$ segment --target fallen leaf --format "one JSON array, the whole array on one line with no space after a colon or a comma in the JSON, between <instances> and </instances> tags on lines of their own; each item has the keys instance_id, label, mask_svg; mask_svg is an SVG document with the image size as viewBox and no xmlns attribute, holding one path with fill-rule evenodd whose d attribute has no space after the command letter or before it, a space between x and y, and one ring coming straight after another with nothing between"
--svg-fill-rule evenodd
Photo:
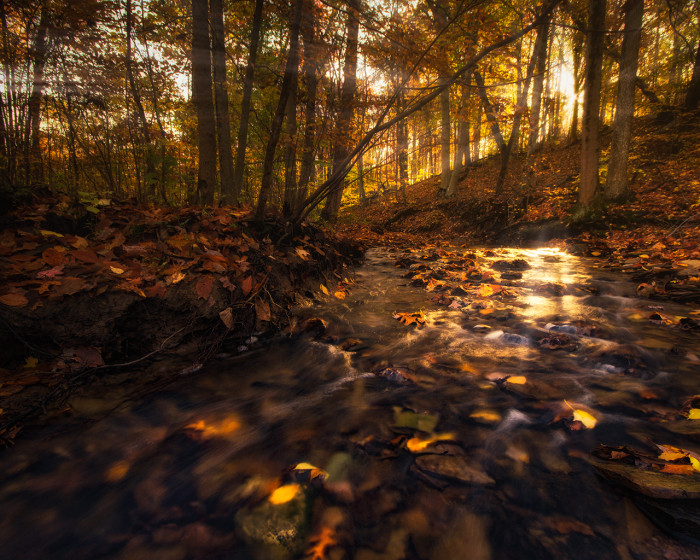
<instances>
[{"instance_id":1,"label":"fallen leaf","mask_svg":"<svg viewBox=\"0 0 700 560\"><path fill-rule=\"evenodd\" d=\"M311 464L304 462L295 465L292 470L301 475L305 478L310 481L319 478L322 480L328 476L327 472Z\"/></svg>"},{"instance_id":2,"label":"fallen leaf","mask_svg":"<svg viewBox=\"0 0 700 560\"><path fill-rule=\"evenodd\" d=\"M253 280L252 276L247 276L241 283L241 289L243 293L244 296L246 296L251 292L253 285Z\"/></svg>"},{"instance_id":3,"label":"fallen leaf","mask_svg":"<svg viewBox=\"0 0 700 560\"><path fill-rule=\"evenodd\" d=\"M171 284L176 284L183 280L186 276L185 273L181 272L177 272L173 274L169 277L169 279Z\"/></svg>"},{"instance_id":4,"label":"fallen leaf","mask_svg":"<svg viewBox=\"0 0 700 560\"><path fill-rule=\"evenodd\" d=\"M118 267L112 266L109 267L112 272L119 275L123 274L126 271L123 269Z\"/></svg>"},{"instance_id":5,"label":"fallen leaf","mask_svg":"<svg viewBox=\"0 0 700 560\"><path fill-rule=\"evenodd\" d=\"M34 369L38 365L39 361L36 357L28 357L25 362L24 366L22 367L25 369Z\"/></svg>"},{"instance_id":6,"label":"fallen leaf","mask_svg":"<svg viewBox=\"0 0 700 560\"><path fill-rule=\"evenodd\" d=\"M227 329L232 329L234 325L234 321L231 307L228 307L219 313L219 317Z\"/></svg>"},{"instance_id":7,"label":"fallen leaf","mask_svg":"<svg viewBox=\"0 0 700 560\"><path fill-rule=\"evenodd\" d=\"M334 292L334 296L339 299L343 300L346 296L346 292L342 291L339 290L339 291Z\"/></svg>"},{"instance_id":8,"label":"fallen leaf","mask_svg":"<svg viewBox=\"0 0 700 560\"><path fill-rule=\"evenodd\" d=\"M330 295L328 288L323 284L320 284L320 288L322 292L326 295Z\"/></svg>"},{"instance_id":9,"label":"fallen leaf","mask_svg":"<svg viewBox=\"0 0 700 560\"><path fill-rule=\"evenodd\" d=\"M574 421L580 421L586 428L590 429L594 428L597 423L597 419L589 413L583 410L575 409L573 416Z\"/></svg>"},{"instance_id":10,"label":"fallen leaf","mask_svg":"<svg viewBox=\"0 0 700 560\"><path fill-rule=\"evenodd\" d=\"M326 553L328 549L336 545L338 542L335 537L335 534L333 529L329 527L324 527L319 535L311 538L309 543L313 543L313 546L306 551L306 555L310 555L310 560L325 560L327 557Z\"/></svg>"},{"instance_id":11,"label":"fallen leaf","mask_svg":"<svg viewBox=\"0 0 700 560\"><path fill-rule=\"evenodd\" d=\"M295 483L279 486L268 498L269 502L275 505L280 505L288 502L295 498L300 490L300 485Z\"/></svg>"},{"instance_id":12,"label":"fallen leaf","mask_svg":"<svg viewBox=\"0 0 700 560\"><path fill-rule=\"evenodd\" d=\"M209 297L212 291L214 280L211 276L205 276L200 278L196 285L196 292L199 298L207 300Z\"/></svg>"},{"instance_id":13,"label":"fallen leaf","mask_svg":"<svg viewBox=\"0 0 700 560\"><path fill-rule=\"evenodd\" d=\"M94 264L99 262L99 258L97 254L93 251L85 248L80 248L72 251L72 256L78 260L84 262Z\"/></svg>"},{"instance_id":14,"label":"fallen leaf","mask_svg":"<svg viewBox=\"0 0 700 560\"><path fill-rule=\"evenodd\" d=\"M490 410L479 410L470 414L470 418L483 421L487 423L495 423L501 421L501 415L497 412Z\"/></svg>"},{"instance_id":15,"label":"fallen leaf","mask_svg":"<svg viewBox=\"0 0 700 560\"><path fill-rule=\"evenodd\" d=\"M513 384L524 384L527 382L527 378L524 376L511 376L506 379L506 382Z\"/></svg>"},{"instance_id":16,"label":"fallen leaf","mask_svg":"<svg viewBox=\"0 0 700 560\"><path fill-rule=\"evenodd\" d=\"M300 247L297 247L295 250L298 256L303 260L309 260L310 256L310 255L307 251Z\"/></svg>"},{"instance_id":17,"label":"fallen leaf","mask_svg":"<svg viewBox=\"0 0 700 560\"><path fill-rule=\"evenodd\" d=\"M700 409L696 408L691 408L688 412L687 417L688 419L695 420L700 420Z\"/></svg>"},{"instance_id":18,"label":"fallen leaf","mask_svg":"<svg viewBox=\"0 0 700 560\"><path fill-rule=\"evenodd\" d=\"M28 304L28 300L24 295L17 293L11 293L0 296L0 303L8 306L15 307L22 307Z\"/></svg>"},{"instance_id":19,"label":"fallen leaf","mask_svg":"<svg viewBox=\"0 0 700 560\"><path fill-rule=\"evenodd\" d=\"M60 238L64 237L64 235L59 233L47 230L39 230L39 232L42 236L47 237L56 237Z\"/></svg>"},{"instance_id":20,"label":"fallen leaf","mask_svg":"<svg viewBox=\"0 0 700 560\"><path fill-rule=\"evenodd\" d=\"M63 264L65 260L65 250L62 246L60 249L64 249L64 251L61 251L54 247L55 248L49 248L43 251L42 256L43 261L50 266L55 267Z\"/></svg>"},{"instance_id":21,"label":"fallen leaf","mask_svg":"<svg viewBox=\"0 0 700 560\"><path fill-rule=\"evenodd\" d=\"M255 303L256 315L259 320L269 322L271 319L271 313L269 303L261 299L257 299Z\"/></svg>"},{"instance_id":22,"label":"fallen leaf","mask_svg":"<svg viewBox=\"0 0 700 560\"><path fill-rule=\"evenodd\" d=\"M64 266L60 265L37 273L37 278L50 279L63 274L63 270Z\"/></svg>"}]
</instances>

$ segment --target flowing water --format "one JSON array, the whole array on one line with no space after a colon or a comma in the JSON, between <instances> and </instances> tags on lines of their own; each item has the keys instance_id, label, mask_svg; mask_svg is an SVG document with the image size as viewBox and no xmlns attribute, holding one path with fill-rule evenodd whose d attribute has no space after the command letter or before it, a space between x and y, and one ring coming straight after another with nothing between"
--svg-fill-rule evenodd
<instances>
[{"instance_id":1,"label":"flowing water","mask_svg":"<svg viewBox=\"0 0 700 560\"><path fill-rule=\"evenodd\" d=\"M312 558L314 545L317 558L398 559L661 558L700 558L697 500L657 500L601 478L591 463L591 450L601 444L653 451L655 443L700 452L699 421L688 419L688 400L700 391L700 337L692 308L637 298L634 283L583 260L551 249L474 251L459 249L406 250L378 249L370 251L343 300L330 295L299 311L303 334L225 356L145 397L74 398L62 417L5 452L0 467L0 556L7 558L255 558ZM688 458L676 461L691 473L667 476L695 482Z\"/></svg>"}]
</instances>

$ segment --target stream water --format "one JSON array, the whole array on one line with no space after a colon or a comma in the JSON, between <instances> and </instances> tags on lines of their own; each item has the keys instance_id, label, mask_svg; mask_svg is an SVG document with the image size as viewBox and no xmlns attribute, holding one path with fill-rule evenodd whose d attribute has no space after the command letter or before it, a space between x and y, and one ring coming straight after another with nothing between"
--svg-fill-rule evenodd
<instances>
[{"instance_id":1,"label":"stream water","mask_svg":"<svg viewBox=\"0 0 700 560\"><path fill-rule=\"evenodd\" d=\"M420 251L372 249L343 298L319 295L320 302L300 310L301 335L220 357L196 373L181 376L159 391L135 399L106 394L103 399L74 397L63 417L4 452L0 470L0 556L7 558L232 558L237 559L312 558L349 559L521 559L538 558L700 559L697 500L658 500L602 478L590 462L591 452L598 444L653 450L655 443L700 452L700 420L687 419L687 401L700 392L700 336L693 308L638 298L633 282L554 249L476 251L440 248ZM681 475L693 481L700 473Z\"/></svg>"}]
</instances>

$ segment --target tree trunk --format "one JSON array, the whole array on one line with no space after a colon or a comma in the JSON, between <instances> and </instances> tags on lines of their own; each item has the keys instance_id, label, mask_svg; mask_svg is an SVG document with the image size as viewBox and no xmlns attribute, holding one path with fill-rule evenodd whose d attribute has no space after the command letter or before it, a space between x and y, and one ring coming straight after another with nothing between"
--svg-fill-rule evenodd
<instances>
[{"instance_id":1,"label":"tree trunk","mask_svg":"<svg viewBox=\"0 0 700 560\"><path fill-rule=\"evenodd\" d=\"M233 198L233 164L230 125L229 118L229 103L227 87L226 57L224 27L223 0L210 0L212 43L213 80L219 160L220 177L222 200L227 203L231 203Z\"/></svg>"},{"instance_id":2,"label":"tree trunk","mask_svg":"<svg viewBox=\"0 0 700 560\"><path fill-rule=\"evenodd\" d=\"M505 145L496 114L496 109L491 102L488 96L483 78L479 72L475 71L473 74L477 84L479 93L494 140L500 153L503 153L505 149Z\"/></svg>"},{"instance_id":3,"label":"tree trunk","mask_svg":"<svg viewBox=\"0 0 700 560\"><path fill-rule=\"evenodd\" d=\"M192 98L196 108L197 120L198 159L198 181L197 188L200 204L213 204L216 185L216 131L212 89L212 69L207 0L192 0Z\"/></svg>"},{"instance_id":4,"label":"tree trunk","mask_svg":"<svg viewBox=\"0 0 700 560\"><path fill-rule=\"evenodd\" d=\"M586 72L582 125L581 169L578 199L579 205L585 210L589 209L593 202L598 186L599 175L598 171L599 157L598 149L599 145L599 110L602 76L603 49L605 34L605 22L606 0L591 0L589 8L589 27L587 35L586 60L587 67Z\"/></svg>"},{"instance_id":5,"label":"tree trunk","mask_svg":"<svg viewBox=\"0 0 700 560\"><path fill-rule=\"evenodd\" d=\"M341 106L336 127L332 175L337 173L348 155L351 138L351 129L354 110L354 98L356 87L356 80L359 22L359 0L350 0L347 24L347 34L341 98ZM344 186L344 177L329 194L321 216L328 221L335 221L340 208Z\"/></svg>"},{"instance_id":6,"label":"tree trunk","mask_svg":"<svg viewBox=\"0 0 700 560\"><path fill-rule=\"evenodd\" d=\"M463 169L464 154L468 152L469 146L469 125L466 119L460 116L458 123L456 148L455 152L453 170L451 174L449 183L445 195L447 198L455 196L457 184ZM462 97L460 105L460 115L465 111L469 95L471 85L470 80L462 92Z\"/></svg>"},{"instance_id":7,"label":"tree trunk","mask_svg":"<svg viewBox=\"0 0 700 560\"><path fill-rule=\"evenodd\" d=\"M290 44L283 77L277 108L272 121L271 130L266 149L263 164L261 186L255 216L256 220L263 220L273 181L274 156L281 132L284 116L286 110L288 97L293 86L296 82L295 78L298 72L299 58L299 36L302 13L303 0L296 0L294 10L290 24Z\"/></svg>"},{"instance_id":8,"label":"tree trunk","mask_svg":"<svg viewBox=\"0 0 700 560\"><path fill-rule=\"evenodd\" d=\"M530 130L528 146L528 154L531 154L536 148L539 141L541 120L541 113L542 97L546 68L548 44L549 18L539 26L533 53L535 60L535 71L532 99L532 109L530 113L529 124Z\"/></svg>"},{"instance_id":9,"label":"tree trunk","mask_svg":"<svg viewBox=\"0 0 700 560\"><path fill-rule=\"evenodd\" d=\"M447 192L450 180L450 150L451 136L450 113L450 95L449 88L445 88L440 95L441 123L441 134L440 138L441 144L441 180L440 192L443 197ZM440 82L444 83L445 78L441 78Z\"/></svg>"},{"instance_id":10,"label":"tree trunk","mask_svg":"<svg viewBox=\"0 0 700 560\"><path fill-rule=\"evenodd\" d=\"M146 160L145 197L152 198L155 193L157 177L155 171L153 147L151 141L149 126L139 91L136 83L133 69L132 52L132 0L126 0L126 53L125 66L131 94L137 109L137 113L141 124L141 131L146 152ZM203 1L206 7L206 0Z\"/></svg>"},{"instance_id":11,"label":"tree trunk","mask_svg":"<svg viewBox=\"0 0 700 560\"><path fill-rule=\"evenodd\" d=\"M407 200L406 190L408 182L408 123L405 119L397 123L397 128L396 132L397 136L398 160L399 190L401 191L403 202ZM399 110L403 110L405 103L405 95L402 90L397 106Z\"/></svg>"},{"instance_id":12,"label":"tree trunk","mask_svg":"<svg viewBox=\"0 0 700 560\"><path fill-rule=\"evenodd\" d=\"M610 200L623 200L629 196L629 190L627 176L627 168L633 116L635 103L635 83L638 61L644 5L644 0L629 0L626 6L624 35L614 123L610 161L605 190L605 197Z\"/></svg>"},{"instance_id":13,"label":"tree trunk","mask_svg":"<svg viewBox=\"0 0 700 560\"><path fill-rule=\"evenodd\" d=\"M685 99L685 108L688 110L696 110L700 104L700 42L699 40L694 62L692 75Z\"/></svg>"},{"instance_id":14,"label":"tree trunk","mask_svg":"<svg viewBox=\"0 0 700 560\"><path fill-rule=\"evenodd\" d=\"M580 76L581 58L581 53L583 45L582 35L579 32L575 32L573 43L573 78L574 100L574 104L572 116L572 120L569 135L570 141L575 141L578 137L579 96L582 80Z\"/></svg>"},{"instance_id":15,"label":"tree trunk","mask_svg":"<svg viewBox=\"0 0 700 560\"><path fill-rule=\"evenodd\" d=\"M294 206L296 210L308 194L308 186L314 173L314 162L316 131L316 109L318 82L318 70L321 65L320 54L320 49L315 40L315 7L313 1L308 1L304 7L301 26L301 32L304 45L304 60L302 71L306 97L304 113L305 117L304 132L304 137L300 168L297 198Z\"/></svg>"},{"instance_id":16,"label":"tree trunk","mask_svg":"<svg viewBox=\"0 0 700 560\"><path fill-rule=\"evenodd\" d=\"M29 184L39 184L43 182L43 168L40 141L41 103L45 86L44 71L47 53L46 35L48 26L46 9L42 9L33 48L33 66L32 89L28 105L28 126L29 134L26 135L29 149L27 178Z\"/></svg>"},{"instance_id":17,"label":"tree trunk","mask_svg":"<svg viewBox=\"0 0 700 560\"><path fill-rule=\"evenodd\" d=\"M264 0L256 0L251 32L248 61L244 79L243 96L241 104L241 112L237 142L236 157L231 190L227 197L227 203L238 204L242 187L245 164L245 158L253 84L256 61L262 21L262 12Z\"/></svg>"},{"instance_id":18,"label":"tree trunk","mask_svg":"<svg viewBox=\"0 0 700 560\"><path fill-rule=\"evenodd\" d=\"M287 126L286 135L285 158L285 182L284 189L283 216L291 216L295 209L297 198L297 177L296 154L297 118L296 112L297 108L297 92L298 80L296 75L292 78L292 83L287 101L286 114L286 122Z\"/></svg>"}]
</instances>

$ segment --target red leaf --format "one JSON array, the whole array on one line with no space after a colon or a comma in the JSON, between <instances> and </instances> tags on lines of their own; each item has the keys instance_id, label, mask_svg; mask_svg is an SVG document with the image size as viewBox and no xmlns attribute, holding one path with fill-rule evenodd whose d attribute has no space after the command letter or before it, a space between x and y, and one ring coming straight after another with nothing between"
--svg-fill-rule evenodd
<instances>
[{"instance_id":1,"label":"red leaf","mask_svg":"<svg viewBox=\"0 0 700 560\"><path fill-rule=\"evenodd\" d=\"M37 275L38 278L50 279L63 274L63 266L57 266L50 269L39 272Z\"/></svg>"},{"instance_id":2,"label":"red leaf","mask_svg":"<svg viewBox=\"0 0 700 560\"><path fill-rule=\"evenodd\" d=\"M241 289L243 293L244 296L246 296L251 292L253 285L253 280L252 276L249 276L243 280L241 284Z\"/></svg>"},{"instance_id":3,"label":"red leaf","mask_svg":"<svg viewBox=\"0 0 700 560\"><path fill-rule=\"evenodd\" d=\"M198 297L204 299L208 299L211 293L213 286L213 278L209 276L205 276L200 278L196 285L196 290Z\"/></svg>"}]
</instances>

